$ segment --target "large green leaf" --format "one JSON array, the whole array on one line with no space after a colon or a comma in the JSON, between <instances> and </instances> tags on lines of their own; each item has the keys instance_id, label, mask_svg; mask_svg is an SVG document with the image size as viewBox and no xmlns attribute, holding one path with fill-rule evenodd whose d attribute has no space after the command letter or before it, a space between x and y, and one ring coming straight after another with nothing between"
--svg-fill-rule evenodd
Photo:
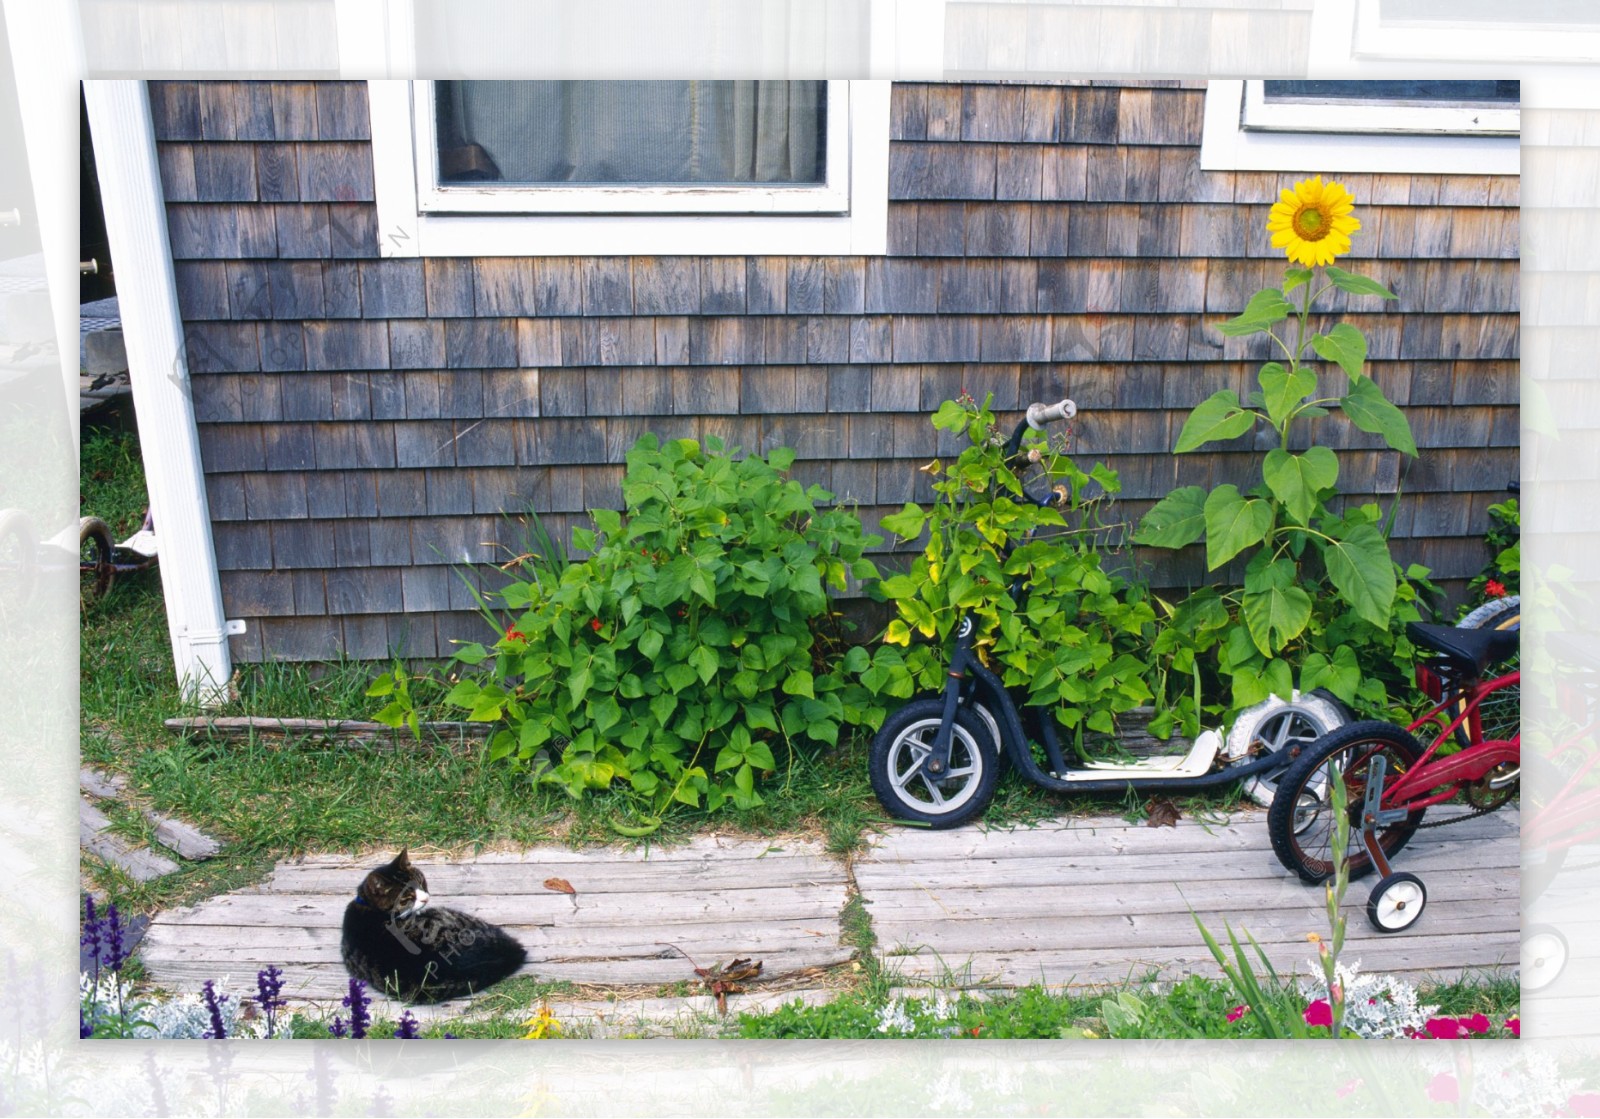
<instances>
[{"instance_id":1,"label":"large green leaf","mask_svg":"<svg viewBox=\"0 0 1600 1119\"><path fill-rule=\"evenodd\" d=\"M1395 570L1386 542L1377 528L1367 522L1344 527L1339 538L1328 543L1323 551L1329 577L1342 599L1353 608L1360 617L1381 628L1387 628L1396 590Z\"/></svg>"},{"instance_id":2,"label":"large green leaf","mask_svg":"<svg viewBox=\"0 0 1600 1119\"><path fill-rule=\"evenodd\" d=\"M1329 265L1325 270L1330 281L1339 289L1352 294L1375 295L1388 299L1399 298L1372 279Z\"/></svg>"},{"instance_id":3,"label":"large green leaf","mask_svg":"<svg viewBox=\"0 0 1600 1119\"><path fill-rule=\"evenodd\" d=\"M1338 476L1338 459L1327 447L1315 446L1298 455L1276 447L1266 455L1263 465L1263 476L1272 493L1282 502L1294 520L1303 525L1308 524L1317 504L1317 495L1319 491L1333 486Z\"/></svg>"},{"instance_id":4,"label":"large green leaf","mask_svg":"<svg viewBox=\"0 0 1600 1119\"><path fill-rule=\"evenodd\" d=\"M1180 548L1199 540L1206 531L1204 508L1207 492L1200 486L1187 486L1172 491L1145 515L1132 538L1134 543L1167 548Z\"/></svg>"},{"instance_id":5,"label":"large green leaf","mask_svg":"<svg viewBox=\"0 0 1600 1119\"><path fill-rule=\"evenodd\" d=\"M1340 407L1355 425L1363 431L1381 435L1391 448L1416 457L1417 448L1404 414L1384 396L1383 392L1372 379L1363 377L1353 381L1349 392L1340 402Z\"/></svg>"},{"instance_id":6,"label":"large green leaf","mask_svg":"<svg viewBox=\"0 0 1600 1119\"><path fill-rule=\"evenodd\" d=\"M1257 377L1263 391L1262 400L1273 425L1281 424L1299 402L1316 389L1317 377L1311 370L1299 369L1292 373L1278 362L1269 362L1263 366Z\"/></svg>"},{"instance_id":7,"label":"large green leaf","mask_svg":"<svg viewBox=\"0 0 1600 1119\"><path fill-rule=\"evenodd\" d=\"M1281 559L1267 564L1252 562L1241 601L1242 612L1254 644L1264 656L1271 657L1302 632L1310 619L1312 608L1311 597L1296 584L1296 567L1291 561Z\"/></svg>"},{"instance_id":8,"label":"large green leaf","mask_svg":"<svg viewBox=\"0 0 1600 1119\"><path fill-rule=\"evenodd\" d=\"M1255 425L1257 414L1243 407L1234 390L1220 390L1196 407L1185 422L1174 449L1176 453L1188 452L1212 441L1233 439L1249 431Z\"/></svg>"},{"instance_id":9,"label":"large green leaf","mask_svg":"<svg viewBox=\"0 0 1600 1119\"><path fill-rule=\"evenodd\" d=\"M1302 664L1300 678L1300 691L1309 692L1319 687L1325 688L1346 703L1354 703L1362 675L1354 651L1347 645L1338 645L1331 659L1319 652L1310 653Z\"/></svg>"},{"instance_id":10,"label":"large green leaf","mask_svg":"<svg viewBox=\"0 0 1600 1119\"><path fill-rule=\"evenodd\" d=\"M1282 292L1276 289L1265 289L1251 298L1245 310L1238 316L1219 324L1217 328L1225 336L1240 336L1266 331L1272 324L1285 320L1295 309L1284 297Z\"/></svg>"},{"instance_id":11,"label":"large green leaf","mask_svg":"<svg viewBox=\"0 0 1600 1119\"><path fill-rule=\"evenodd\" d=\"M1259 499L1244 499L1235 485L1227 484L1212 490L1204 505L1207 541L1207 564L1209 570L1215 570L1248 546L1260 542L1271 528L1273 511L1268 503Z\"/></svg>"},{"instance_id":12,"label":"large green leaf","mask_svg":"<svg viewBox=\"0 0 1600 1119\"><path fill-rule=\"evenodd\" d=\"M1368 350L1366 339L1358 329L1346 323L1336 324L1326 335L1315 335L1311 341L1314 349L1323 359L1338 363L1353 381L1362 376Z\"/></svg>"}]
</instances>

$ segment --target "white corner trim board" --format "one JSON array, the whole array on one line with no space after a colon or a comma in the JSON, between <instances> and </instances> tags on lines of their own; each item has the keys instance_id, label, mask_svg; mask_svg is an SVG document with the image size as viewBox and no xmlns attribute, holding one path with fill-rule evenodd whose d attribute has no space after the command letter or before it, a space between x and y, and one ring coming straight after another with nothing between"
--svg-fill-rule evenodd
<instances>
[{"instance_id":1,"label":"white corner trim board","mask_svg":"<svg viewBox=\"0 0 1600 1119\"><path fill-rule=\"evenodd\" d=\"M160 541L162 579L169 630L178 678L186 696L209 706L225 699L231 667L196 427L147 90L143 80L105 80L84 82L110 250L117 263L119 304L152 515Z\"/></svg>"},{"instance_id":2,"label":"white corner trim board","mask_svg":"<svg viewBox=\"0 0 1600 1119\"><path fill-rule=\"evenodd\" d=\"M849 160L846 213L633 213L619 212L481 213L436 212L432 207L417 119L418 82L373 79L368 85L379 246L383 256L726 255L880 255L887 251L887 203L890 98L889 81L860 80L831 83L848 102L848 143L830 147L830 158Z\"/></svg>"}]
</instances>

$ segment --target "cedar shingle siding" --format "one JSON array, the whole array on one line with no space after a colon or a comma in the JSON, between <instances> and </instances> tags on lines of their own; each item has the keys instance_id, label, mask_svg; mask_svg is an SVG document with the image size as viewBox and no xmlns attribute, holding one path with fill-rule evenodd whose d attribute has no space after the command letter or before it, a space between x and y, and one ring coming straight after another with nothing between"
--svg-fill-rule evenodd
<instances>
[{"instance_id":1,"label":"cedar shingle siding","mask_svg":"<svg viewBox=\"0 0 1600 1119\"><path fill-rule=\"evenodd\" d=\"M929 426L925 414L962 389L994 393L1001 410L1069 394L1083 407L1076 452L1119 469L1130 519L1175 485L1245 480L1254 462L1244 441L1214 453L1170 455L1185 410L1222 386L1248 391L1264 339L1223 339L1207 325L1240 309L1284 264L1263 230L1267 208L1292 175L1200 171L1203 90L1176 84L897 84L893 97L888 256L868 258L379 259L365 86L359 82L153 82L151 96L225 607L251 623L232 649L238 659L439 655L451 639L481 634L470 592L449 566L503 560L518 535L499 514L534 506L562 532L589 506L618 506L622 455L641 433L719 438L749 448L795 447L795 475L857 503L868 528L906 500L929 496L917 465L956 448ZM1514 177L1348 174L1363 223L1351 263L1400 294L1399 304L1345 313L1369 335L1373 375L1408 414L1423 455L1408 471L1375 438L1330 422L1322 434L1374 454L1346 458L1341 485L1352 495L1403 493L1394 529L1401 559L1424 562L1447 584L1477 573L1487 510L1518 470L1518 184ZM1155 581L1173 586L1204 577L1200 555L1156 555Z\"/></svg>"}]
</instances>

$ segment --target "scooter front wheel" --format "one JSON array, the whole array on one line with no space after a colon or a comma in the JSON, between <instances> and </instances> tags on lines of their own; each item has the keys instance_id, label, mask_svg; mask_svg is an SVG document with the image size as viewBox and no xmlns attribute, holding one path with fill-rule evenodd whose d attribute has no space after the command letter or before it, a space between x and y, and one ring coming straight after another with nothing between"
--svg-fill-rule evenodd
<instances>
[{"instance_id":1,"label":"scooter front wheel","mask_svg":"<svg viewBox=\"0 0 1600 1119\"><path fill-rule=\"evenodd\" d=\"M873 740L870 752L870 778L876 796L891 815L938 829L954 828L981 816L992 800L1000 772L998 751L989 730L975 713L958 707L955 715L948 768L941 776L928 773L923 763L931 752L942 721L943 700L930 698L909 703L888 719Z\"/></svg>"}]
</instances>

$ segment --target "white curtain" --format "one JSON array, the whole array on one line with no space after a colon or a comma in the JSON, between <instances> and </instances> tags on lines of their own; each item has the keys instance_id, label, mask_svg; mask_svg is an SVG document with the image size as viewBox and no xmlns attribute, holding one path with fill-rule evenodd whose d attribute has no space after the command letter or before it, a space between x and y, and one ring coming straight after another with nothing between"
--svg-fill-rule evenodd
<instances>
[{"instance_id":1,"label":"white curtain","mask_svg":"<svg viewBox=\"0 0 1600 1119\"><path fill-rule=\"evenodd\" d=\"M440 81L435 83L441 181L487 180L510 183L633 184L816 183L824 180L825 83L820 81Z\"/></svg>"}]
</instances>

